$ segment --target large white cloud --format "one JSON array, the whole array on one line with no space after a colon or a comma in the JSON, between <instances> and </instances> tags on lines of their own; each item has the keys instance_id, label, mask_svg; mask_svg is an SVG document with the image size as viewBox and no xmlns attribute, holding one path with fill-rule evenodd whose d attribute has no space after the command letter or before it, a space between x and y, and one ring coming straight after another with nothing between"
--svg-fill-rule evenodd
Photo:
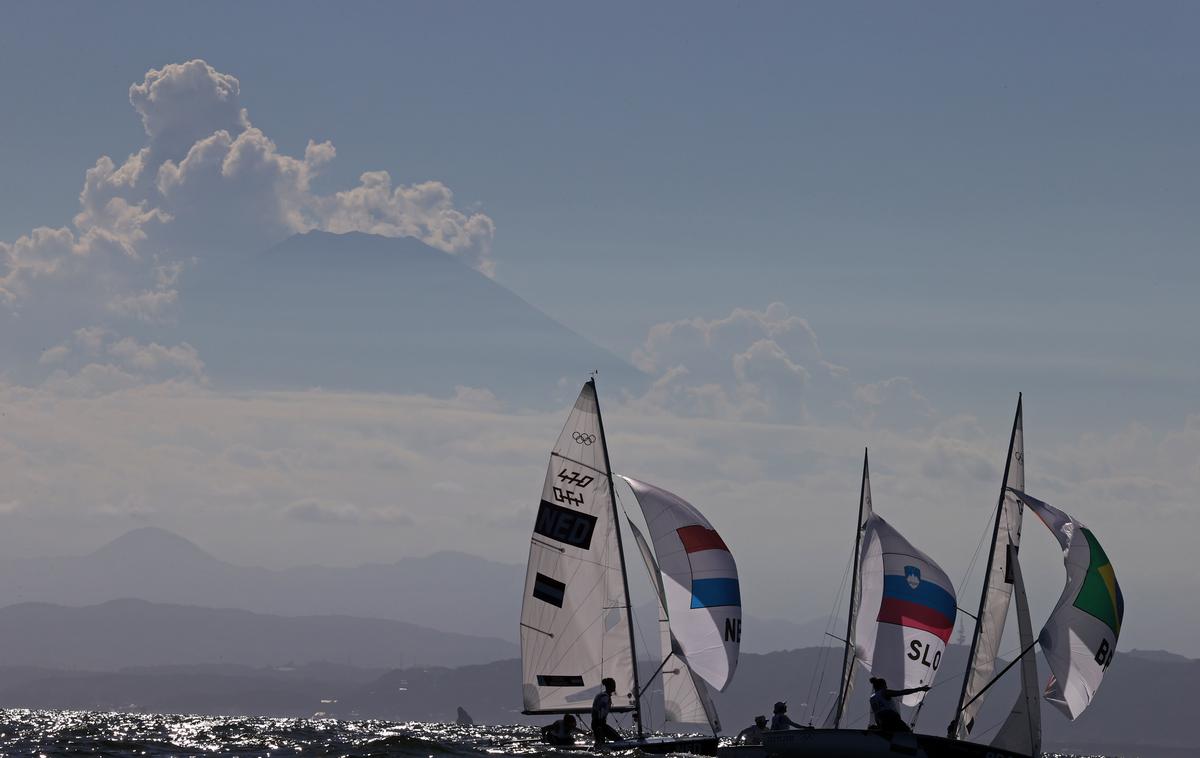
<instances>
[{"instance_id":1,"label":"large white cloud","mask_svg":"<svg viewBox=\"0 0 1200 758\"><path fill-rule=\"evenodd\" d=\"M812 325L778 301L761 310L735 307L728 315L710 319L696 317L652 325L641 347L634 351L633 360L638 367L656 377L651 389L639 401L645 408L734 420L748 420L780 423L815 422L852 422L863 427L926 428L939 420L939 414L906 377L891 377L862 384L848 369L827 359Z\"/></svg>"},{"instance_id":2,"label":"large white cloud","mask_svg":"<svg viewBox=\"0 0 1200 758\"><path fill-rule=\"evenodd\" d=\"M451 190L436 180L398 186L385 170L364 173L359 185L324 196L313 191L311 181L337 154L331 142L309 141L303 156L289 156L249 120L239 80L198 59L148 71L143 81L130 86L129 100L146 130L145 145L120 163L104 155L85 174L79 210L69 226L36 229L12 242L0 241L0 321L6 328L58 341L75 329L97 323L170 320L189 267L215 256L252 253L291 234L315 229L416 237L491 275L494 222L483 213L458 209Z\"/></svg>"}]
</instances>

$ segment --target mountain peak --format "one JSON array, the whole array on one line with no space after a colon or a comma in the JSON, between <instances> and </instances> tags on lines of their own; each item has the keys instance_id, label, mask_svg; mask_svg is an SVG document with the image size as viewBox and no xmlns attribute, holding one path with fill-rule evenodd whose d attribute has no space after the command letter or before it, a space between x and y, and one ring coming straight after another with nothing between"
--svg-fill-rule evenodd
<instances>
[{"instance_id":1,"label":"mountain peak","mask_svg":"<svg viewBox=\"0 0 1200 758\"><path fill-rule=\"evenodd\" d=\"M158 527L143 527L129 531L101 547L89 556L94 559L111 560L119 560L124 562L141 561L153 562L169 560L176 563L181 561L200 562L216 562L216 559L194 543L175 533Z\"/></svg>"}]
</instances>

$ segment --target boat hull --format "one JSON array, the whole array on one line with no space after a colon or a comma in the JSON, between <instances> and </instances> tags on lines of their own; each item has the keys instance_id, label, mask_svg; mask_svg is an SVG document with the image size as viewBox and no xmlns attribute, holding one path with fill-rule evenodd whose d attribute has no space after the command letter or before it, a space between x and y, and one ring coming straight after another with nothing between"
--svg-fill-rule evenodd
<instances>
[{"instance_id":1,"label":"boat hull","mask_svg":"<svg viewBox=\"0 0 1200 758\"><path fill-rule=\"evenodd\" d=\"M604 748L612 751L637 749L644 753L659 755L682 753L716 756L718 751L718 738L714 736L702 737L663 736L606 742Z\"/></svg>"},{"instance_id":2,"label":"boat hull","mask_svg":"<svg viewBox=\"0 0 1200 758\"><path fill-rule=\"evenodd\" d=\"M762 748L766 758L793 758L817 756L824 758L870 758L874 756L911 756L915 758L1031 758L1025 755L981 744L949 739L930 735L907 733L888 733L872 730L808 729L772 732L764 735Z\"/></svg>"},{"instance_id":3,"label":"boat hull","mask_svg":"<svg viewBox=\"0 0 1200 758\"><path fill-rule=\"evenodd\" d=\"M573 746L563 746L543 745L547 750L595 753L601 753L636 750L646 754L661 755L686 753L691 754L716 756L718 752L718 738L714 736L705 737L699 736L692 737L678 736L653 736L640 739L625 739L608 741L598 748L594 748L590 743L579 743Z\"/></svg>"}]
</instances>

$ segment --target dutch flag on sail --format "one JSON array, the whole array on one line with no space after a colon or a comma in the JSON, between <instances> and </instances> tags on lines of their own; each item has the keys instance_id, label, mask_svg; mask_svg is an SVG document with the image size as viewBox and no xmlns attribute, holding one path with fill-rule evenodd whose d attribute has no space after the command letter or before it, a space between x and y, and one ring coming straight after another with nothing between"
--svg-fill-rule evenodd
<instances>
[{"instance_id":1,"label":"dutch flag on sail","mask_svg":"<svg viewBox=\"0 0 1200 758\"><path fill-rule=\"evenodd\" d=\"M691 608L711 608L725 606L740 606L740 591L735 563L729 549L716 531L701 525L689 525L676 530L687 556L691 569Z\"/></svg>"}]
</instances>

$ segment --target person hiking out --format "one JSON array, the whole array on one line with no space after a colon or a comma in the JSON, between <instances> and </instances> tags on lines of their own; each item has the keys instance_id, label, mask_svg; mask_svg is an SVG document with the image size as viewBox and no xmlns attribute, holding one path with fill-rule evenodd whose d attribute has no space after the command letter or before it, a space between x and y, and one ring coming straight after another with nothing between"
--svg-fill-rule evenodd
<instances>
[{"instance_id":1,"label":"person hiking out","mask_svg":"<svg viewBox=\"0 0 1200 758\"><path fill-rule=\"evenodd\" d=\"M773 715L770 724L770 731L776 731L791 728L803 729L805 727L791 720L787 715L787 706L786 702L781 701L774 704Z\"/></svg>"},{"instance_id":2,"label":"person hiking out","mask_svg":"<svg viewBox=\"0 0 1200 758\"><path fill-rule=\"evenodd\" d=\"M591 724L595 745L600 747L605 741L622 739L621 735L608 725L607 718L611 710L611 696L616 690L615 680L607 677L602 680L603 691L596 695L593 701L591 715Z\"/></svg>"},{"instance_id":3,"label":"person hiking out","mask_svg":"<svg viewBox=\"0 0 1200 758\"><path fill-rule=\"evenodd\" d=\"M541 728L543 740L548 744L556 746L567 746L574 745L574 733L582 730L578 727L576 717L571 714L566 714L563 718Z\"/></svg>"},{"instance_id":4,"label":"person hiking out","mask_svg":"<svg viewBox=\"0 0 1200 758\"><path fill-rule=\"evenodd\" d=\"M765 716L761 715L755 717L754 724L740 731L735 738L735 743L743 743L754 745L761 744L763 733L767 731L767 720Z\"/></svg>"},{"instance_id":5,"label":"person hiking out","mask_svg":"<svg viewBox=\"0 0 1200 758\"><path fill-rule=\"evenodd\" d=\"M909 689L895 690L888 689L886 679L875 677L869 679L874 691L870 697L870 705L876 728L886 732L907 732L911 731L900 715L898 707L893 698L915 693L929 691L930 686L921 686Z\"/></svg>"}]
</instances>

